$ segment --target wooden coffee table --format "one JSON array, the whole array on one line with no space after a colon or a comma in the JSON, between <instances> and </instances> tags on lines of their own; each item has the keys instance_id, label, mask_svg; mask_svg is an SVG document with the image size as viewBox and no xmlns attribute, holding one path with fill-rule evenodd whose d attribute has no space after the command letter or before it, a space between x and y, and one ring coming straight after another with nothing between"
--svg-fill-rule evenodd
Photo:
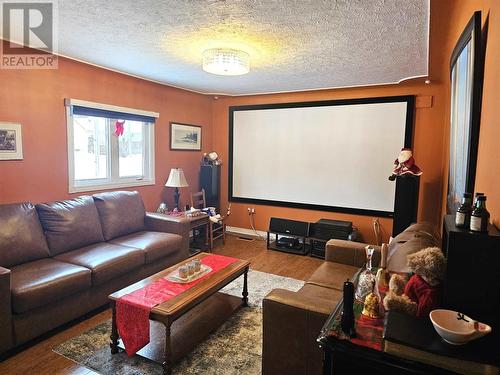
<instances>
[{"instance_id":1,"label":"wooden coffee table","mask_svg":"<svg viewBox=\"0 0 500 375\"><path fill-rule=\"evenodd\" d=\"M242 306L248 306L248 299L247 276L250 262L245 260L239 260L212 274L199 283L169 300L152 308L149 317L151 324L150 343L136 353L163 365L163 374L171 374L173 363L179 360L204 338L227 320L235 310ZM166 276L181 265L195 259L201 259L211 254L201 253L199 254L116 292L109 296L112 312L112 328L110 345L112 354L116 354L123 345L119 337L116 322L116 300L123 296L147 285L158 279ZM242 297L236 297L219 292L222 288L244 274Z\"/></svg>"}]
</instances>

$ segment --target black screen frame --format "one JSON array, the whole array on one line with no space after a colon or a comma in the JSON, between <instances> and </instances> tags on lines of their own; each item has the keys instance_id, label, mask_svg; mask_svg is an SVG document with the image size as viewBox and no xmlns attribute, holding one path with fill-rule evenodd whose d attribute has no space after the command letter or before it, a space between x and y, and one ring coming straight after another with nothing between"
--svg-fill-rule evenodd
<instances>
[{"instance_id":1,"label":"black screen frame","mask_svg":"<svg viewBox=\"0 0 500 375\"><path fill-rule=\"evenodd\" d=\"M413 138L413 129L415 105L415 95L407 95L403 96L392 96L348 99L316 101L264 104L233 106L229 106L229 149L228 172L228 198L230 202L285 207L312 210L334 212L382 217L394 217L394 211L384 211L359 208L321 205L302 203L259 199L236 197L233 194L233 170L234 166L233 162L234 120L234 113L238 111L259 110L293 108L298 108L347 105L372 104L400 102L407 102L404 148L412 148Z\"/></svg>"}]
</instances>

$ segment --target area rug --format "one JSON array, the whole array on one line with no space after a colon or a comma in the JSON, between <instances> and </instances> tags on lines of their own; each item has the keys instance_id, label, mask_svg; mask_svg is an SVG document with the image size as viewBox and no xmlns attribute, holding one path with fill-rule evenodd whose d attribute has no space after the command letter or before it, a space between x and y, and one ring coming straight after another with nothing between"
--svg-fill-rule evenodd
<instances>
[{"instance_id":1,"label":"area rug","mask_svg":"<svg viewBox=\"0 0 500 375\"><path fill-rule=\"evenodd\" d=\"M262 300L272 289L279 288L296 291L304 285L303 281L262 272L250 270L248 276L249 303L250 308L239 309L234 315L217 330L200 343L197 347L174 367L173 374L196 374L212 375L248 374L261 374L262 337ZM130 358L123 352L114 355L110 355L109 342L109 336L111 328L111 321L107 321L57 346L53 351L79 364L102 374L118 374L131 375L162 374L162 369L160 365L136 355ZM240 297L244 277L240 277L232 283L225 287L222 292Z\"/></svg>"}]
</instances>

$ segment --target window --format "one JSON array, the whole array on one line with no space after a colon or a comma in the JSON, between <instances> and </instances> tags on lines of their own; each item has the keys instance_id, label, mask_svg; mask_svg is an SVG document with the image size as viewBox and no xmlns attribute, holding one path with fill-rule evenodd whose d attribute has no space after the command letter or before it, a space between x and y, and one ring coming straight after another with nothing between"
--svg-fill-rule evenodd
<instances>
[{"instance_id":1,"label":"window","mask_svg":"<svg viewBox=\"0 0 500 375\"><path fill-rule=\"evenodd\" d=\"M158 113L148 112L69 99L67 101L68 141L69 192L79 192L104 189L154 184L154 121L158 117Z\"/></svg>"}]
</instances>

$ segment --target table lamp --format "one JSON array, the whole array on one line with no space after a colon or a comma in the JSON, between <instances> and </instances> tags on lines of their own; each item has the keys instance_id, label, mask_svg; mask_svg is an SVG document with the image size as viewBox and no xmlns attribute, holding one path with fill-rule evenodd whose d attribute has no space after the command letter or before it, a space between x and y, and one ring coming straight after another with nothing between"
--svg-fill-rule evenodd
<instances>
[{"instance_id":1,"label":"table lamp","mask_svg":"<svg viewBox=\"0 0 500 375\"><path fill-rule=\"evenodd\" d=\"M180 195L179 190L180 187L185 187L189 186L184 175L183 169L179 168L172 168L168 179L165 185L167 187L174 187L175 189L174 197L175 201L175 205L178 211L180 210L179 207L179 199Z\"/></svg>"}]
</instances>

